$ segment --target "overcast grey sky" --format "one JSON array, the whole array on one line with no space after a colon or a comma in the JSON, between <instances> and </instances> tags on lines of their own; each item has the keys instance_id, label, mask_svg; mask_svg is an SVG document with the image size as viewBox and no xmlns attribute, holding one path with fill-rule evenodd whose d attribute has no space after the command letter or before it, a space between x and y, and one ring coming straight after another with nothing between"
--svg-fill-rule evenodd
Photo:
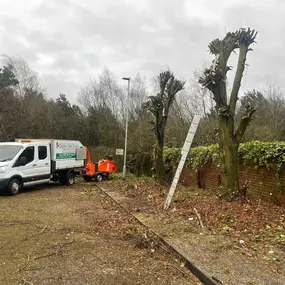
<instances>
[{"instance_id":1,"label":"overcast grey sky","mask_svg":"<svg viewBox=\"0 0 285 285\"><path fill-rule=\"evenodd\" d=\"M133 76L138 72L149 77L154 75L164 68L169 67L180 77L187 79L191 77L194 70L201 68L203 62L210 60L207 45L213 38L225 36L225 32L249 26L259 31L254 51L248 55L248 67L243 82L243 89L260 88L267 82L274 81L284 88L283 71L285 64L284 50L285 44L284 22L285 0L163 0L9 0L0 0L0 54L19 55L27 61L31 68L37 71L42 80L42 85L47 89L49 96L56 98L60 92L67 94L69 100L74 101L81 87L92 77L96 77L105 65L120 78L124 76Z\"/></svg>"}]
</instances>

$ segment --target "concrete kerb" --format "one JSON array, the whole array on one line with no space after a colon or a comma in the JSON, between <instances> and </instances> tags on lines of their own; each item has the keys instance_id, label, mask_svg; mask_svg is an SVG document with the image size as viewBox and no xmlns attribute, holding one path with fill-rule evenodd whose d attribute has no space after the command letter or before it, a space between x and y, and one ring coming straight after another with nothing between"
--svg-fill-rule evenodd
<instances>
[{"instance_id":1,"label":"concrete kerb","mask_svg":"<svg viewBox=\"0 0 285 285\"><path fill-rule=\"evenodd\" d=\"M107 196L113 201L121 208L133 218L142 226L145 228L154 235L155 235L158 240L165 246L169 254L170 253L175 253L179 259L180 259L184 262L184 266L198 278L203 284L208 285L218 285L223 283L218 280L216 281L211 278L207 273L203 272L192 262L177 248L168 241L153 230L149 228L149 226L144 223L141 219L132 213L107 192L104 188L101 187L97 184L95 184L97 188Z\"/></svg>"}]
</instances>

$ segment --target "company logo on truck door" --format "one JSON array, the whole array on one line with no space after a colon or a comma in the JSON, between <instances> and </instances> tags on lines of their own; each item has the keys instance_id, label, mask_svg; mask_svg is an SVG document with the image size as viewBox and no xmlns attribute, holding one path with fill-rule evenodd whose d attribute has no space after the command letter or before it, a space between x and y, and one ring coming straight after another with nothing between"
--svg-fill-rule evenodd
<instances>
[{"instance_id":1,"label":"company logo on truck door","mask_svg":"<svg viewBox=\"0 0 285 285\"><path fill-rule=\"evenodd\" d=\"M76 149L77 149L82 145L77 141L57 141L56 144L56 153L55 155L56 159L76 159Z\"/></svg>"},{"instance_id":2,"label":"company logo on truck door","mask_svg":"<svg viewBox=\"0 0 285 285\"><path fill-rule=\"evenodd\" d=\"M56 142L56 148L66 149L67 148L74 148L78 147L78 143L74 143L62 142Z\"/></svg>"},{"instance_id":3,"label":"company logo on truck door","mask_svg":"<svg viewBox=\"0 0 285 285\"><path fill-rule=\"evenodd\" d=\"M57 153L56 155L56 159L71 159L76 158L76 154L74 153Z\"/></svg>"}]
</instances>

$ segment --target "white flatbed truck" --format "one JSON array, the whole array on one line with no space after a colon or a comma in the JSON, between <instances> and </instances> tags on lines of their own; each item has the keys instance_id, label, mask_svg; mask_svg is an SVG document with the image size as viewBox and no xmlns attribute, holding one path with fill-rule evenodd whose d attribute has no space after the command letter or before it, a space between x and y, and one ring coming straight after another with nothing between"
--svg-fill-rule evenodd
<instances>
[{"instance_id":1,"label":"white flatbed truck","mask_svg":"<svg viewBox=\"0 0 285 285\"><path fill-rule=\"evenodd\" d=\"M16 139L16 142L8 142L0 143L0 190L7 190L12 195L17 195L20 191L22 187L30 186L47 183L51 181L57 182L57 181L64 185L70 185L74 184L77 171L84 166L84 164L86 157L86 149L79 141L71 140L41 139Z\"/></svg>"}]
</instances>

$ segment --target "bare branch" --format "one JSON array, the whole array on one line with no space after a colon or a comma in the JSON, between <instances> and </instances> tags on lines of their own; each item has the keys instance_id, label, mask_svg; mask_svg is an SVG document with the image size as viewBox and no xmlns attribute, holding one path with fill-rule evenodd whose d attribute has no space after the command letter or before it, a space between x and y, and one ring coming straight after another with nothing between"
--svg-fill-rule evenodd
<instances>
[{"instance_id":1,"label":"bare branch","mask_svg":"<svg viewBox=\"0 0 285 285\"><path fill-rule=\"evenodd\" d=\"M160 87L160 96L162 97L164 94L166 86L168 82L172 77L173 79L173 74L169 71L164 71L166 72L162 72L158 75L158 79Z\"/></svg>"},{"instance_id":2,"label":"bare branch","mask_svg":"<svg viewBox=\"0 0 285 285\"><path fill-rule=\"evenodd\" d=\"M235 113L236 103L238 98L238 94L241 84L241 82L245 66L247 50L246 46L243 45L240 49L238 64L235 76L232 90L230 98L230 110L231 114L234 114Z\"/></svg>"},{"instance_id":3,"label":"bare branch","mask_svg":"<svg viewBox=\"0 0 285 285\"><path fill-rule=\"evenodd\" d=\"M250 28L246 31L245 29L241 29L241 32L239 32L239 42L240 50L237 69L235 76L232 90L230 98L230 111L233 115L235 113L236 103L238 99L238 94L240 87L243 74L245 67L246 57L249 50L249 46L254 42L257 34L258 33L253 30L251 32Z\"/></svg>"},{"instance_id":4,"label":"bare branch","mask_svg":"<svg viewBox=\"0 0 285 285\"><path fill-rule=\"evenodd\" d=\"M242 118L238 128L235 135L237 143L239 144L241 141L247 127L252 119L252 117L256 109L249 105L247 105L246 108L245 114Z\"/></svg>"}]
</instances>

